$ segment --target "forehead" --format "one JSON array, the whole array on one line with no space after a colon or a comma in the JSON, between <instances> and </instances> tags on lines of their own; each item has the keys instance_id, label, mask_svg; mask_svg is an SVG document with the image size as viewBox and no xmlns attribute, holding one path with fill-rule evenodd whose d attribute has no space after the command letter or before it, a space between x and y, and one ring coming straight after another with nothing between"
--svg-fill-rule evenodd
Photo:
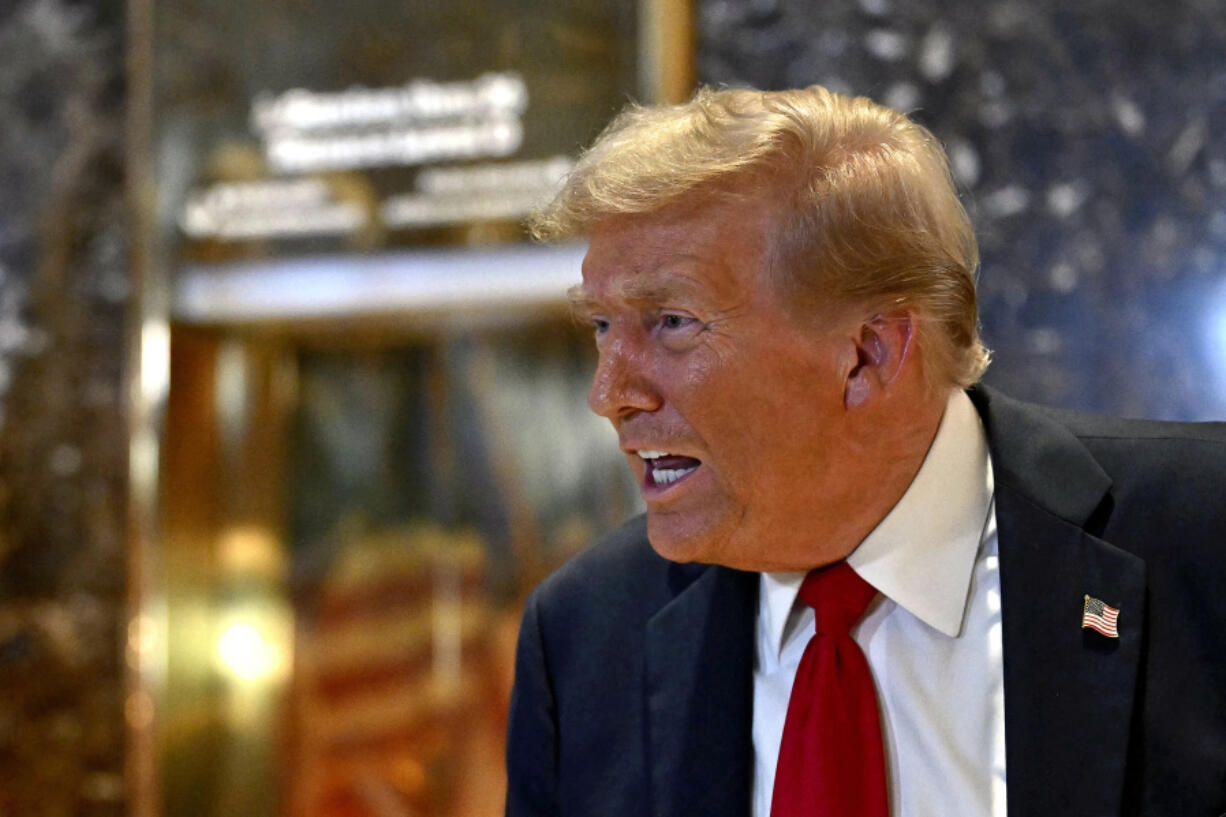
<instances>
[{"instance_id":1,"label":"forehead","mask_svg":"<svg viewBox=\"0 0 1226 817\"><path fill-rule=\"evenodd\" d=\"M772 207L761 199L681 201L653 213L611 216L595 224L583 266L583 285L573 294L580 300L657 300L673 296L705 297L717 300L734 298L763 284L768 252Z\"/></svg>"}]
</instances>

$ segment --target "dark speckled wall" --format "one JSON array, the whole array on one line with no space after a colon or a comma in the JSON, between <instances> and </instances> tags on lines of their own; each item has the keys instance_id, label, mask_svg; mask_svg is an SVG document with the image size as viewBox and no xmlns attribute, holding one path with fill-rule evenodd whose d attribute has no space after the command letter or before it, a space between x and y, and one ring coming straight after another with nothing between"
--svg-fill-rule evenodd
<instances>
[{"instance_id":1,"label":"dark speckled wall","mask_svg":"<svg viewBox=\"0 0 1226 817\"><path fill-rule=\"evenodd\" d=\"M1071 407L1127 415L1185 419L1226 418L1226 125L1226 17L1218 0L1067 2L1058 0L710 0L699 5L700 77L706 83L778 88L820 83L838 90L866 95L913 114L946 144L979 231L983 259L980 286L984 335L997 355L986 381L1021 397Z\"/></svg>"},{"instance_id":2,"label":"dark speckled wall","mask_svg":"<svg viewBox=\"0 0 1226 817\"><path fill-rule=\"evenodd\" d=\"M121 413L124 308L128 297L123 200L123 1L11 0L0 3L0 336L0 816L47 817L62 815L118 815L124 812L121 626L123 579L123 485L125 438Z\"/></svg>"}]
</instances>

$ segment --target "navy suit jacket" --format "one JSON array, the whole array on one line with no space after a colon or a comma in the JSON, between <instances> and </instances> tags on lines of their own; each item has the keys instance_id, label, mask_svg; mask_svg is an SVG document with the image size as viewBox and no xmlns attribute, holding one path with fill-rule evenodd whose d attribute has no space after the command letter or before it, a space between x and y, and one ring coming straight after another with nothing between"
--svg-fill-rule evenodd
<instances>
[{"instance_id":1,"label":"navy suit jacket","mask_svg":"<svg viewBox=\"0 0 1226 817\"><path fill-rule=\"evenodd\" d=\"M1212 817L1226 813L1226 424L1170 424L1091 417L1029 406L977 386L970 393L985 423L994 470L1001 567L1008 817ZM529 598L521 630L507 744L509 817L634 817L749 817L752 772L752 680L758 576L718 566L670 563L652 552L640 517L577 557L544 582ZM1120 609L1117 640L1079 627L1086 593Z\"/></svg>"}]
</instances>

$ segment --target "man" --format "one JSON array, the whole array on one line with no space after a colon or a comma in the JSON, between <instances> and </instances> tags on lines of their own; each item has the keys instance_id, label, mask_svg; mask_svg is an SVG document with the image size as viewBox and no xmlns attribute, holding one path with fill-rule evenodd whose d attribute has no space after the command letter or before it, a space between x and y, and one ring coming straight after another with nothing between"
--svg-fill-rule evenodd
<instances>
[{"instance_id":1,"label":"man","mask_svg":"<svg viewBox=\"0 0 1226 817\"><path fill-rule=\"evenodd\" d=\"M599 357L589 404L615 426L648 512L569 563L534 592L524 613L508 737L508 815L857 815L960 816L1217 815L1226 812L1226 576L1226 428L1083 417L1020 404L975 384L989 359L978 337L974 282L978 250L940 148L929 133L894 111L816 88L788 92L702 91L686 105L624 111L589 150L536 226L542 237L591 235L574 309L593 326ZM858 593L836 633L824 603Z\"/></svg>"}]
</instances>

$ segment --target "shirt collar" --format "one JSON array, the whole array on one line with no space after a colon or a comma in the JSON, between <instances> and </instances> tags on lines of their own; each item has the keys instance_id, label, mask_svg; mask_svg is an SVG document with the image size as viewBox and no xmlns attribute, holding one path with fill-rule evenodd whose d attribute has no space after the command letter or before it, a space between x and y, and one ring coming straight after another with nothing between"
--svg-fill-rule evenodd
<instances>
[{"instance_id":1,"label":"shirt collar","mask_svg":"<svg viewBox=\"0 0 1226 817\"><path fill-rule=\"evenodd\" d=\"M887 597L945 635L956 638L961 631L974 566L993 494L993 478L986 437L979 416L967 395L960 389L952 391L935 438L916 476L902 498L846 560L855 571ZM762 573L760 613L766 617L759 632L768 638L767 648L777 657L782 647L786 625L805 573Z\"/></svg>"}]
</instances>

